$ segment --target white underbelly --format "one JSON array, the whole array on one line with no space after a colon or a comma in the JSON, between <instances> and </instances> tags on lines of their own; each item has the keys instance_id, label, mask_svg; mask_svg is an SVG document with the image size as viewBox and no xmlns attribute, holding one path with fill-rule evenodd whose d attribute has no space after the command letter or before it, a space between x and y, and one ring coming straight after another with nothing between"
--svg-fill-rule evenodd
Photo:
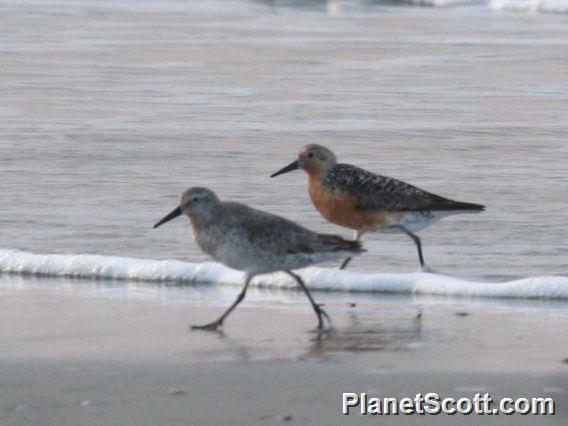
<instances>
[{"instance_id":1,"label":"white underbelly","mask_svg":"<svg viewBox=\"0 0 568 426\"><path fill-rule=\"evenodd\" d=\"M349 257L349 253L334 252L324 253L319 253L277 254L258 249L254 247L248 246L229 244L222 244L215 253L214 258L225 265L237 270L246 271L250 273L267 273L276 271L300 269L310 265L330 260L337 260Z\"/></svg>"},{"instance_id":2,"label":"white underbelly","mask_svg":"<svg viewBox=\"0 0 568 426\"><path fill-rule=\"evenodd\" d=\"M448 215L450 213L441 211L442 212L410 212L399 218L392 220L387 224L381 225L374 229L373 232L384 233L398 233L402 232L400 228L404 228L413 233L417 232L437 222L442 218Z\"/></svg>"}]
</instances>

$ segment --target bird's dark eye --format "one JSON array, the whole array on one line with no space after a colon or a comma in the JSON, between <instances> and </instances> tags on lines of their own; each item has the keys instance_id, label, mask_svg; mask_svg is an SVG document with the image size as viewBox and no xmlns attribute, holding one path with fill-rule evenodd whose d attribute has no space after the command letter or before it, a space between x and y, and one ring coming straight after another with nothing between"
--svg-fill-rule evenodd
<instances>
[{"instance_id":1,"label":"bird's dark eye","mask_svg":"<svg viewBox=\"0 0 568 426\"><path fill-rule=\"evenodd\" d=\"M312 158L314 157L314 154L312 153L310 153L306 156L311 159Z\"/></svg>"},{"instance_id":2,"label":"bird's dark eye","mask_svg":"<svg viewBox=\"0 0 568 426\"><path fill-rule=\"evenodd\" d=\"M194 197L190 200L193 202L194 202L198 201L198 197Z\"/></svg>"}]
</instances>

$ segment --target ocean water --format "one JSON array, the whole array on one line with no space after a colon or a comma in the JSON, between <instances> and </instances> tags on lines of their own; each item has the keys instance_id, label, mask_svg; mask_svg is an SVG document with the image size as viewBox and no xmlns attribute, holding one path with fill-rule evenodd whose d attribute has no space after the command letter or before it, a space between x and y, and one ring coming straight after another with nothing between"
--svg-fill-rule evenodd
<instances>
[{"instance_id":1,"label":"ocean water","mask_svg":"<svg viewBox=\"0 0 568 426\"><path fill-rule=\"evenodd\" d=\"M448 218L421 233L427 263L443 274L481 280L509 280L568 274L568 217L566 213L568 189L568 1L296 1L87 1L25 1L0 1L0 253L12 263L2 263L2 271L31 273L44 267L28 253L111 256L152 260L178 260L196 264L209 261L192 242L186 221L180 219L154 231L152 225L176 205L180 191L193 184L213 188L223 198L242 202L285 216L319 231L351 236L351 232L325 222L309 203L304 173L295 172L271 180L268 175L291 161L304 143L321 143L335 150L340 160L400 179L448 197L487 205L485 214ZM353 261L349 271L381 274L376 290L383 290L389 273L412 273L418 269L414 244L403 235L368 235L364 241L369 252ZM565 295L565 277L534 287L531 294ZM75 272L59 268L59 275L80 275L85 266L79 264ZM330 278L312 282L329 289ZM360 275L334 276L333 280L356 279ZM413 284L401 275L401 286Z\"/></svg>"}]
</instances>

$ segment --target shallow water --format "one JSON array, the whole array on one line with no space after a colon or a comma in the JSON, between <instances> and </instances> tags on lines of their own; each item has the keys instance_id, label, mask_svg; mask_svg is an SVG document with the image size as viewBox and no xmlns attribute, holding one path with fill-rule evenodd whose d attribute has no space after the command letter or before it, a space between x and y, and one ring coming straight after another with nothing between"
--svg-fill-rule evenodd
<instances>
[{"instance_id":1,"label":"shallow water","mask_svg":"<svg viewBox=\"0 0 568 426\"><path fill-rule=\"evenodd\" d=\"M192 242L182 219L154 231L150 226L176 205L179 192L189 185L210 186L222 196L281 214L318 230L350 236L350 232L326 223L310 205L302 172L269 179L271 173L291 161L302 144L317 142L333 148L341 160L399 178L444 196L488 205L487 213L449 218L422 232L427 261L438 270L454 275L505 277L567 273L566 165L568 158L568 50L568 15L495 11L486 3L461 7L425 8L370 2L280 2L276 1L56 2L0 2L0 116L1 152L0 175L1 247L45 253L89 253L159 259L206 260ZM406 236L367 236L368 253L353 262L352 270L408 272L416 270L416 250Z\"/></svg>"}]
</instances>

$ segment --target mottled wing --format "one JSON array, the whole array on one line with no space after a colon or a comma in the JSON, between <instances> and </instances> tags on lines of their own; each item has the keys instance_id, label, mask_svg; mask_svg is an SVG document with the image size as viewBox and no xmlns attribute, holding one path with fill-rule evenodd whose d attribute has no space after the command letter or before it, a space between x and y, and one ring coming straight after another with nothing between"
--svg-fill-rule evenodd
<instances>
[{"instance_id":1,"label":"mottled wing","mask_svg":"<svg viewBox=\"0 0 568 426\"><path fill-rule=\"evenodd\" d=\"M327 174L323 185L332 190L339 189L349 196L353 198L356 208L365 211L418 211L441 210L451 207L453 201L447 199L428 192L407 183L388 177L378 175L352 165L344 164L337 164Z\"/></svg>"},{"instance_id":2,"label":"mottled wing","mask_svg":"<svg viewBox=\"0 0 568 426\"><path fill-rule=\"evenodd\" d=\"M239 214L232 217L247 217L233 225L240 230L247 243L253 245L262 251L278 254L308 254L345 251L355 253L363 252L360 242L347 240L335 235L319 234L284 218L237 203L232 203L231 208L240 210Z\"/></svg>"}]
</instances>

